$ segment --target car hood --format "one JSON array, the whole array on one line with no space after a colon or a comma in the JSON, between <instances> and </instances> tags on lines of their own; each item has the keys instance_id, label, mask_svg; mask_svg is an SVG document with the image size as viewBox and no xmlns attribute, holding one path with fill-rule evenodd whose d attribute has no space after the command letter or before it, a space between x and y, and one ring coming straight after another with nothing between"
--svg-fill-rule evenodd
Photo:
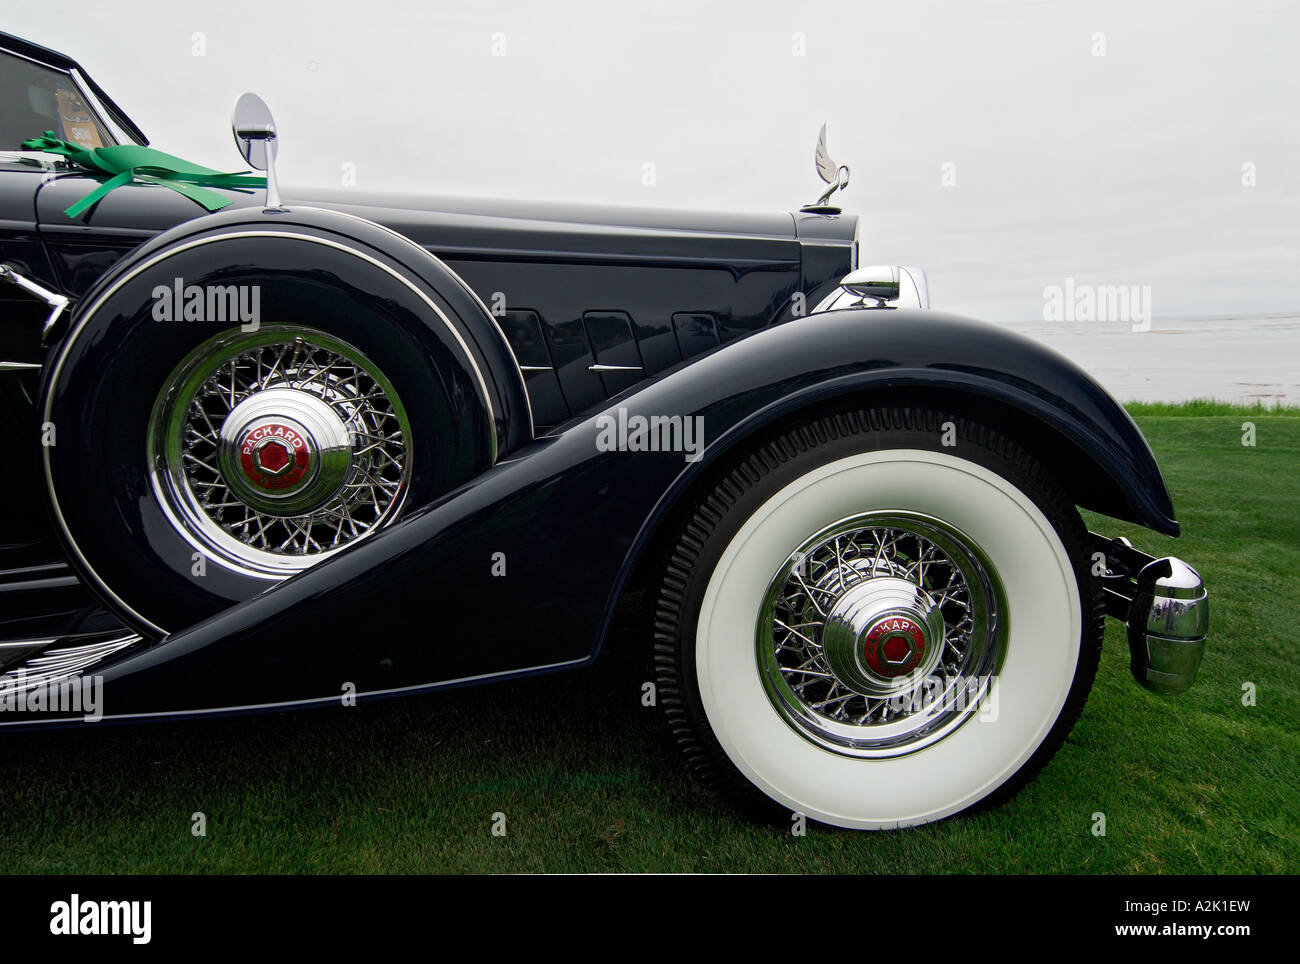
<instances>
[{"instance_id":1,"label":"car hood","mask_svg":"<svg viewBox=\"0 0 1300 964\"><path fill-rule=\"evenodd\" d=\"M406 236L440 256L508 258L512 256L564 259L650 259L667 263L698 259L727 262L741 271L764 264L799 261L795 219L790 213L763 214L719 213L542 202L329 189L285 189L285 205L313 205L371 220ZM192 201L161 185L136 183L117 188L86 213L73 220L63 210L95 188L98 180L88 175L69 172L41 185L36 202L41 229L56 235L75 232L83 243L98 235L116 242L142 241L177 224L206 214ZM254 207L262 203L262 192L222 191L236 207Z\"/></svg>"}]
</instances>

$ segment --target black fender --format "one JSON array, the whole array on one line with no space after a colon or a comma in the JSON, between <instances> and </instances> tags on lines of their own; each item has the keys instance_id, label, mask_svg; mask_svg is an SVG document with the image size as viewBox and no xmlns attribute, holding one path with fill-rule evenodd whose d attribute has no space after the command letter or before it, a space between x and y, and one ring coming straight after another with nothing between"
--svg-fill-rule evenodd
<instances>
[{"instance_id":1,"label":"black fender","mask_svg":"<svg viewBox=\"0 0 1300 964\"><path fill-rule=\"evenodd\" d=\"M448 267L414 243L374 223L336 212L297 207L290 210L241 209L194 220L162 234L123 259L81 299L68 332L45 367L41 404L42 422L57 427L59 444L43 447L44 472L55 529L83 578L115 613L143 635L158 637L183 628L273 585L273 577L252 576L214 563L195 571L196 546L178 533L158 500L146 451L151 408L183 357L201 343L237 329L239 319L155 320L156 287L244 284L259 290L261 323L325 327L362 350L403 387L404 402L416 418L406 512L478 475L503 455L531 440L532 428L523 378L504 336L482 303Z\"/></svg>"},{"instance_id":2,"label":"black fender","mask_svg":"<svg viewBox=\"0 0 1300 964\"><path fill-rule=\"evenodd\" d=\"M464 319L469 347L484 376L492 400L497 450L501 453L510 451L532 439L532 425L523 378L508 341L477 294L443 261L407 237L373 221L347 213L302 205L282 209L234 208L185 221L145 242L112 266L86 291L68 317L68 329L74 333L101 295L141 263L155 258L159 253L210 235L238 233L247 230L295 230L359 248L407 270L410 277L423 282L448 280L449 284L439 285L435 293ZM63 351L72 339L70 334L55 348Z\"/></svg>"},{"instance_id":3,"label":"black fender","mask_svg":"<svg viewBox=\"0 0 1300 964\"><path fill-rule=\"evenodd\" d=\"M520 449L469 483L368 539L261 595L133 653L101 670L108 716L179 715L333 703L349 691L367 699L584 665L597 656L628 578L672 509L719 460L792 414L873 394L876 401L924 392L995 407L1037 431L1067 465L1091 466L1095 484L1075 497L1170 535L1178 532L1167 490L1148 446L1125 411L1076 365L1033 341L980 322L930 311L847 310L814 315L756 333L611 400L607 408ZM604 451L598 441L614 419L655 416L701 417L706 445L693 462L681 452Z\"/></svg>"}]
</instances>

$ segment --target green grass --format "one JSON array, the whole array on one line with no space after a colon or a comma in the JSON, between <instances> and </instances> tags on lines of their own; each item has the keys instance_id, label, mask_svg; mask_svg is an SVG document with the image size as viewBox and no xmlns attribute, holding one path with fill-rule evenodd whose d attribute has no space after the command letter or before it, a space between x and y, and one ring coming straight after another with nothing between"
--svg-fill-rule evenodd
<instances>
[{"instance_id":1,"label":"green grass","mask_svg":"<svg viewBox=\"0 0 1300 964\"><path fill-rule=\"evenodd\" d=\"M1013 801L991 812L904 832L862 835L811 826L805 837L748 824L692 782L653 710L640 707L640 685L650 674L640 642L620 636L605 659L586 671L349 709L209 722L6 735L0 766L0 857L7 872L731 871L1196 873L1300 871L1300 656L1294 609L1300 588L1300 420L1252 411L1206 415L1193 411L1138 417L1164 468L1186 535L1179 541L1090 515L1088 522L1157 554L1175 552L1199 567L1214 595L1212 639L1196 687L1177 699L1153 697L1130 681L1123 631L1111 622L1097 682L1082 718L1055 760ZM1241 445L1243 413L1257 423L1256 446ZM207 837L191 836L191 813L207 814ZM495 811L507 814L507 836L490 835ZM1106 813L1107 835L1091 835L1091 814ZM1257 706L1240 703L1245 681L1257 686Z\"/></svg>"},{"instance_id":2,"label":"green grass","mask_svg":"<svg viewBox=\"0 0 1300 964\"><path fill-rule=\"evenodd\" d=\"M1150 416L1185 416L1196 417L1219 416L1259 416L1300 417L1300 405L1281 403L1267 403L1260 401L1244 404L1207 399L1198 399L1179 403L1157 402L1129 402L1125 406L1133 417Z\"/></svg>"}]
</instances>

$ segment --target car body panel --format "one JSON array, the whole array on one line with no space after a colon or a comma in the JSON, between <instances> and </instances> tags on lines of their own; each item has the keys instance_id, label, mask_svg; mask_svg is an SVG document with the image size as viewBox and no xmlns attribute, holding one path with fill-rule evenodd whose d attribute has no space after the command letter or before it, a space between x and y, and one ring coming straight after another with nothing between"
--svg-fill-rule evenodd
<instances>
[{"instance_id":1,"label":"car body panel","mask_svg":"<svg viewBox=\"0 0 1300 964\"><path fill-rule=\"evenodd\" d=\"M758 333L614 399L606 409L526 446L467 484L379 533L268 591L99 669L112 700L108 717L234 712L269 706L329 704L348 692L371 698L583 665L599 654L617 602L636 564L672 507L716 461L786 416L838 398L888 400L900 393L958 386L966 392L1016 406L1060 430L1063 439L1097 455L1146 525L1174 533L1168 497L1150 452L1128 416L1076 366L1035 342L982 323L939 312L861 309L817 314ZM597 441L607 418L672 414L703 418L706 448L695 462L678 452L604 451ZM50 725L53 720L13 717L10 724ZM953 345L964 349L960 365L950 361ZM580 561L561 569L558 559Z\"/></svg>"}]
</instances>

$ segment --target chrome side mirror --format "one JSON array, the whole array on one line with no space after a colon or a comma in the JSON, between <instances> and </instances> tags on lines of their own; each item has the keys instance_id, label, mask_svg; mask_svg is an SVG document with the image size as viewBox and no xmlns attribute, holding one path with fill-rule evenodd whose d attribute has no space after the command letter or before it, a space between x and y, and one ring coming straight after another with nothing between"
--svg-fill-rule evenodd
<instances>
[{"instance_id":1,"label":"chrome side mirror","mask_svg":"<svg viewBox=\"0 0 1300 964\"><path fill-rule=\"evenodd\" d=\"M823 311L847 308L930 308L930 302L927 277L923 269L915 266L875 265L856 269L841 280L839 286L813 310Z\"/></svg>"},{"instance_id":2,"label":"chrome side mirror","mask_svg":"<svg viewBox=\"0 0 1300 964\"><path fill-rule=\"evenodd\" d=\"M266 208L278 210L282 208L275 172L275 161L278 150L277 130L273 117L266 103L257 94L245 93L237 101L232 117L232 131L239 150L246 162L254 169L266 172L267 180Z\"/></svg>"}]
</instances>

